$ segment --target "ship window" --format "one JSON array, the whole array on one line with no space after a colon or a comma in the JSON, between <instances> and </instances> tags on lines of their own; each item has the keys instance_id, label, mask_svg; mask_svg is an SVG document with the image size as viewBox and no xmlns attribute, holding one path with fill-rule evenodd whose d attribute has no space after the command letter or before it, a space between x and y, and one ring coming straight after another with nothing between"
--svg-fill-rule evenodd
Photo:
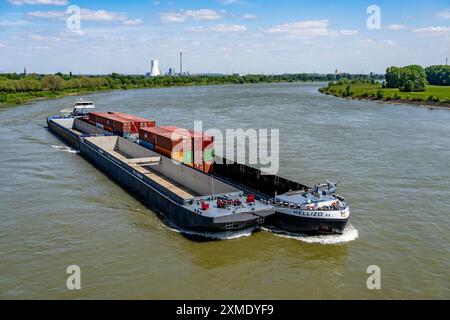
<instances>
[{"instance_id":1,"label":"ship window","mask_svg":"<svg viewBox=\"0 0 450 320\"><path fill-rule=\"evenodd\" d=\"M225 226L227 230L230 229L234 228L233 227L233 222L227 222Z\"/></svg>"}]
</instances>

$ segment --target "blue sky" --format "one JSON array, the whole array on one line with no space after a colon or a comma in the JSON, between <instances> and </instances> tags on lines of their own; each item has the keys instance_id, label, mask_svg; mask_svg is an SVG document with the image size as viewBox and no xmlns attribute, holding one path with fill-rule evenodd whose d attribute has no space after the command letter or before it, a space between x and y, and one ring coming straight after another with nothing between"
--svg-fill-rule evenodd
<instances>
[{"instance_id":1,"label":"blue sky","mask_svg":"<svg viewBox=\"0 0 450 320\"><path fill-rule=\"evenodd\" d=\"M25 66L29 72L50 73L71 71L76 74L113 72L142 74L150 70L150 59L158 59L164 72L170 67L178 69L178 54L181 49L184 53L184 69L194 73L212 72L229 73L285 73L310 72L331 73L337 69L343 72L383 72L388 65L420 64L425 66L444 63L446 57L450 57L450 0L420 1L367 1L361 0L345 1L195 0L78 1L74 0L0 0L0 72L21 72ZM68 30L66 9L73 4L81 9L81 30ZM366 10L371 4L380 7L380 29L368 29L366 22L370 15Z\"/></svg>"}]
</instances>

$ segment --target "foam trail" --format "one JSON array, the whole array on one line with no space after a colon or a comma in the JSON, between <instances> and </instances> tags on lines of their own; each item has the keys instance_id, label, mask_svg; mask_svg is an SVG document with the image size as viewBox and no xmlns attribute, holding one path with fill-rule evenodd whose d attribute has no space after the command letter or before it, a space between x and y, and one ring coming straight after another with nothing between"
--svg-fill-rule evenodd
<instances>
[{"instance_id":1,"label":"foam trail","mask_svg":"<svg viewBox=\"0 0 450 320\"><path fill-rule=\"evenodd\" d=\"M327 245L340 244L348 243L348 242L356 240L359 236L359 231L350 224L344 230L343 234L329 235L325 235L309 236L298 234L290 233L282 230L276 229L263 228L264 231L270 232L277 236L290 239L301 241L306 243Z\"/></svg>"},{"instance_id":2,"label":"foam trail","mask_svg":"<svg viewBox=\"0 0 450 320\"><path fill-rule=\"evenodd\" d=\"M64 152L75 153L79 153L79 151L77 150L75 150L69 147L64 146L60 146L54 145L51 147L54 148Z\"/></svg>"}]
</instances>

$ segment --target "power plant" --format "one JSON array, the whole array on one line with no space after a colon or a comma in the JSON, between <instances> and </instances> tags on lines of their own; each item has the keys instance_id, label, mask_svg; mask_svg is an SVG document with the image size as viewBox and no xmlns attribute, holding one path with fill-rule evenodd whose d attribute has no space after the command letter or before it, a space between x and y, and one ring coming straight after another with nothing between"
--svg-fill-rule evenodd
<instances>
[{"instance_id":1,"label":"power plant","mask_svg":"<svg viewBox=\"0 0 450 320\"><path fill-rule=\"evenodd\" d=\"M159 66L159 61L157 60L151 60L151 71L147 73L146 74L146 75L151 77L155 77L163 75L161 70ZM177 75L182 76L184 75L183 70L183 52L180 51L179 56L179 65L180 69L178 74L174 68L169 68L167 72L164 74L171 76L175 76ZM186 75L189 75L189 72L187 72Z\"/></svg>"},{"instance_id":2,"label":"power plant","mask_svg":"<svg viewBox=\"0 0 450 320\"><path fill-rule=\"evenodd\" d=\"M159 67L159 63L158 60L152 60L151 63L151 69L150 76L153 77L159 76L161 75L161 71Z\"/></svg>"}]
</instances>

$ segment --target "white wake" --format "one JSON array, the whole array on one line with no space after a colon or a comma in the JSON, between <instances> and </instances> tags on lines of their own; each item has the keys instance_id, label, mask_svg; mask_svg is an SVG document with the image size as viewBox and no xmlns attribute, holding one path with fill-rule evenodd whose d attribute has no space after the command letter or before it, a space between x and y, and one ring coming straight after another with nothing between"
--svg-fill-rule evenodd
<instances>
[{"instance_id":1,"label":"white wake","mask_svg":"<svg viewBox=\"0 0 450 320\"><path fill-rule=\"evenodd\" d=\"M282 230L269 228L264 227L263 230L272 233L277 236L285 238L292 239L300 241L307 243L316 244L330 245L341 244L347 243L356 240L359 236L359 231L350 224L344 230L343 234L327 235L322 235L310 236L299 234L290 233Z\"/></svg>"},{"instance_id":2,"label":"white wake","mask_svg":"<svg viewBox=\"0 0 450 320\"><path fill-rule=\"evenodd\" d=\"M78 151L66 146L61 146L53 145L52 148L54 148L60 151L72 153L76 154L80 152Z\"/></svg>"}]
</instances>

